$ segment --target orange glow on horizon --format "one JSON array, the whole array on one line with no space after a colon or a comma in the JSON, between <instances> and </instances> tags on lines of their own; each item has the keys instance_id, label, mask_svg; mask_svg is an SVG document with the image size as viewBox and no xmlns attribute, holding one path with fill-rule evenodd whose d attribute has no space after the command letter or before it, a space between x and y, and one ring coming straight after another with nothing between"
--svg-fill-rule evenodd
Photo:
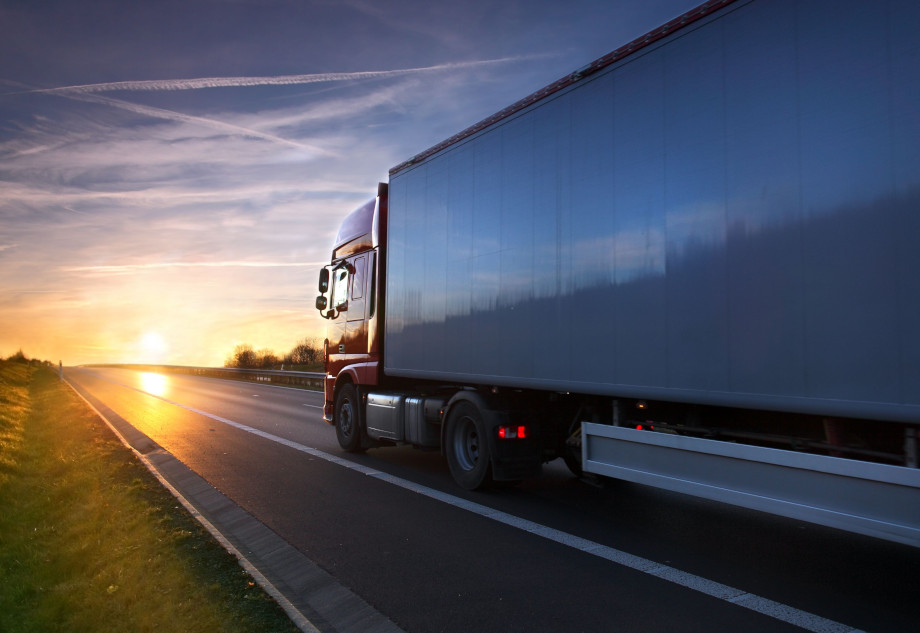
<instances>
[{"instance_id":1,"label":"orange glow on horizon","mask_svg":"<svg viewBox=\"0 0 920 633\"><path fill-rule=\"evenodd\" d=\"M79 302L54 294L29 294L0 307L0 358L7 358L21 349L27 357L72 366L88 364L155 364L197 366L222 366L238 344L248 344L257 350L268 349L283 357L303 338L323 338L325 324L305 298L302 305L265 309L257 298L229 303L220 294L230 283L216 283L216 294L205 296L199 288L188 289L176 281L169 291L178 298L165 300L162 293L143 294L142 290L153 286L138 279L123 286L119 278L106 280L111 284L94 287L93 299Z\"/></svg>"}]
</instances>

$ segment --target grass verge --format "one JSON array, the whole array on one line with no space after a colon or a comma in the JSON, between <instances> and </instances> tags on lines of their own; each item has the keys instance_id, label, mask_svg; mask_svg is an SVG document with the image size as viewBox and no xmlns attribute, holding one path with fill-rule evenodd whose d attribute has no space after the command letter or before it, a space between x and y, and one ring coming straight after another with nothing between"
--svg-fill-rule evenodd
<instances>
[{"instance_id":1,"label":"grass verge","mask_svg":"<svg viewBox=\"0 0 920 633\"><path fill-rule=\"evenodd\" d=\"M104 423L50 370L9 361L0 361L0 610L0 632L58 631L99 633L109 631L294 632L298 629L238 564L115 437Z\"/></svg>"}]
</instances>

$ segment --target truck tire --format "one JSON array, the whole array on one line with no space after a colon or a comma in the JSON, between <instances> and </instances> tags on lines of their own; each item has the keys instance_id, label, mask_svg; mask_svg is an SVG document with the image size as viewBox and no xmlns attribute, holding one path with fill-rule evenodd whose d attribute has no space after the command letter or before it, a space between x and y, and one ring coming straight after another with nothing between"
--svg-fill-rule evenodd
<instances>
[{"instance_id":1,"label":"truck tire","mask_svg":"<svg viewBox=\"0 0 920 633\"><path fill-rule=\"evenodd\" d=\"M480 411L472 402L458 402L450 411L445 428L445 450L450 471L457 484L468 490L481 489L492 482L491 458L487 433Z\"/></svg>"},{"instance_id":2,"label":"truck tire","mask_svg":"<svg viewBox=\"0 0 920 633\"><path fill-rule=\"evenodd\" d=\"M334 413L336 434L340 447L348 452L361 452L363 448L363 430L360 418L360 408L356 388L349 382L341 387L336 397Z\"/></svg>"}]
</instances>

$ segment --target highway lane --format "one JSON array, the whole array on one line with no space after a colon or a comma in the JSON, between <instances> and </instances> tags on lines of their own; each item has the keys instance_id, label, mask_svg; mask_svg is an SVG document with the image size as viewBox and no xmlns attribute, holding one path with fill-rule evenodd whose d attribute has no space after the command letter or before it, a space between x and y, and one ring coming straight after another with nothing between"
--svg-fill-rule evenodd
<instances>
[{"instance_id":1,"label":"highway lane","mask_svg":"<svg viewBox=\"0 0 920 633\"><path fill-rule=\"evenodd\" d=\"M798 630L790 625L386 483L222 423L221 418L340 457L333 430L321 421L319 393L188 376L147 376L129 370L68 369L67 376L165 448L406 631L607 631ZM511 515L721 583L844 625L869 631L916 631L916 600L920 593L918 550L620 482L598 487L574 480L562 466L550 465L547 476L511 489L469 494L453 485L441 455L395 447L347 457L354 462Z\"/></svg>"}]
</instances>

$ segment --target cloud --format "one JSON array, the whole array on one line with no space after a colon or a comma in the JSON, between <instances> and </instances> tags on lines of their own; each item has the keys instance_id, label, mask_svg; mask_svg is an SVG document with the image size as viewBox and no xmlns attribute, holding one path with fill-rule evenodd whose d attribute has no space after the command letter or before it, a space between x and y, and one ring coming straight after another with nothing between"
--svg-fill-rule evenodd
<instances>
[{"instance_id":1,"label":"cloud","mask_svg":"<svg viewBox=\"0 0 920 633\"><path fill-rule=\"evenodd\" d=\"M420 87L416 80L406 79L353 96L322 100L271 111L263 111L253 114L242 114L238 116L239 124L261 130L271 130L277 133L295 131L306 125L325 125L333 121L342 120L354 123L364 116L382 107L387 107L392 110L403 111L401 100L416 94Z\"/></svg>"},{"instance_id":2,"label":"cloud","mask_svg":"<svg viewBox=\"0 0 920 633\"><path fill-rule=\"evenodd\" d=\"M12 290L11 292L15 294L67 294L71 291L65 290Z\"/></svg>"},{"instance_id":3,"label":"cloud","mask_svg":"<svg viewBox=\"0 0 920 633\"><path fill-rule=\"evenodd\" d=\"M191 268L318 268L325 262L276 262L254 261L222 261L220 262L169 262L134 264L116 265L76 266L61 268L66 272L108 274L119 275L138 271L164 269Z\"/></svg>"}]
</instances>

